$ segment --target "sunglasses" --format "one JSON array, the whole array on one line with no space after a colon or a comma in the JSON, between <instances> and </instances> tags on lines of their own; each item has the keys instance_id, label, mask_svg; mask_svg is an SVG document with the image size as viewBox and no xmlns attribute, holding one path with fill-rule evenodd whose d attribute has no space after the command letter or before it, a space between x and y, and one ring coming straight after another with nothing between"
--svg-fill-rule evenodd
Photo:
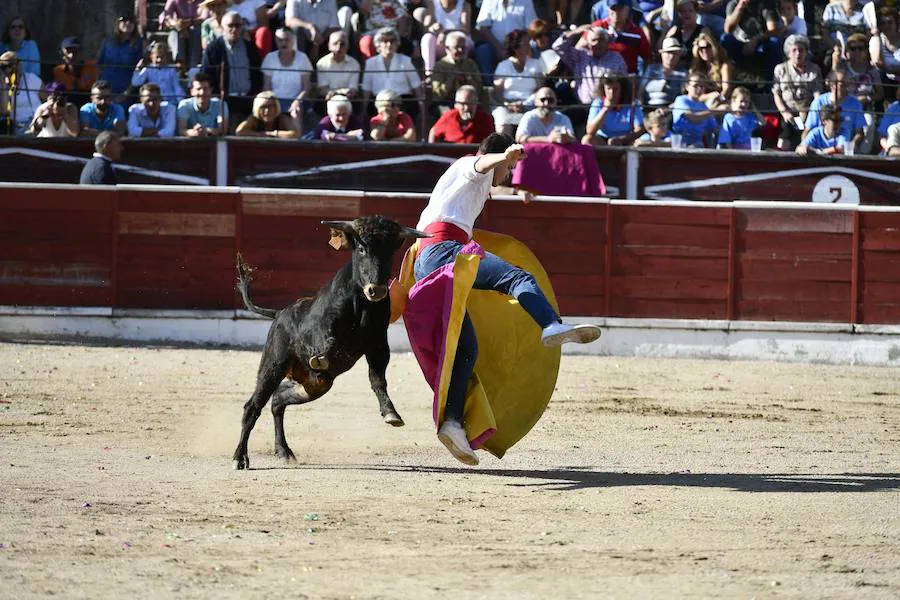
<instances>
[{"instance_id":1,"label":"sunglasses","mask_svg":"<svg viewBox=\"0 0 900 600\"><path fill-rule=\"evenodd\" d=\"M21 23L17 24L12 24L7 28L10 30L23 30L25 29L25 25L24 23Z\"/></svg>"},{"instance_id":2,"label":"sunglasses","mask_svg":"<svg viewBox=\"0 0 900 600\"><path fill-rule=\"evenodd\" d=\"M699 45L698 48L698 50L707 50L711 49L711 46L707 45Z\"/></svg>"},{"instance_id":3,"label":"sunglasses","mask_svg":"<svg viewBox=\"0 0 900 600\"><path fill-rule=\"evenodd\" d=\"M554 104L556 103L556 99L551 97L542 97L540 98L536 98L535 101L538 102L542 102L550 104Z\"/></svg>"}]
</instances>

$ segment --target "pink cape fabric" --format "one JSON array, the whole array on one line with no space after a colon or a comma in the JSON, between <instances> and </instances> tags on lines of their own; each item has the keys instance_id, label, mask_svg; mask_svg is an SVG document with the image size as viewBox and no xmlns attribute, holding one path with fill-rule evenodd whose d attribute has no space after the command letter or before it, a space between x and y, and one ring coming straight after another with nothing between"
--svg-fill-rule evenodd
<instances>
[{"instance_id":1,"label":"pink cape fabric","mask_svg":"<svg viewBox=\"0 0 900 600\"><path fill-rule=\"evenodd\" d=\"M543 195L596 197L606 195L605 187L592 146L577 143L563 144L539 143L524 144L526 152L526 158L517 164L512 175L512 185Z\"/></svg>"},{"instance_id":2,"label":"pink cape fabric","mask_svg":"<svg viewBox=\"0 0 900 600\"><path fill-rule=\"evenodd\" d=\"M433 409L433 418L435 425L439 425L439 383L445 360L444 351L453 303L454 263L452 262L443 266L417 282L410 290L403 316L403 321L407 331L411 346L426 380L434 392ZM485 253L481 246L471 241L461 249L459 254L471 254L484 257ZM488 429L469 442L473 448L478 448L494 434L496 430ZM448 357L451 361L456 357Z\"/></svg>"}]
</instances>

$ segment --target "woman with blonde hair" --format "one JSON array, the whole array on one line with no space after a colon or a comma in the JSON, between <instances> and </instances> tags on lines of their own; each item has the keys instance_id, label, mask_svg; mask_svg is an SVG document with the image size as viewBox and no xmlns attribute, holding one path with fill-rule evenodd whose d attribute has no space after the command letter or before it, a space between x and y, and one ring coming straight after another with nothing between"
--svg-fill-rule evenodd
<instances>
[{"instance_id":1,"label":"woman with blonde hair","mask_svg":"<svg viewBox=\"0 0 900 600\"><path fill-rule=\"evenodd\" d=\"M238 125L235 132L236 136L259 137L272 137L286 139L295 139L299 137L299 132L295 129L293 121L289 115L281 112L280 104L273 91L264 91L256 95L253 102L252 115Z\"/></svg>"},{"instance_id":2,"label":"woman with blonde hair","mask_svg":"<svg viewBox=\"0 0 900 600\"><path fill-rule=\"evenodd\" d=\"M412 118L401 110L402 99L399 94L387 88L378 93L375 100L377 115L370 119L370 136L373 141L415 141L417 133Z\"/></svg>"},{"instance_id":3,"label":"woman with blonde hair","mask_svg":"<svg viewBox=\"0 0 900 600\"><path fill-rule=\"evenodd\" d=\"M711 108L726 104L734 87L733 77L734 73L734 68L725 51L712 34L705 28L695 39L692 49L692 62L690 71L702 72L710 83L710 89L701 96L701 100Z\"/></svg>"}]
</instances>

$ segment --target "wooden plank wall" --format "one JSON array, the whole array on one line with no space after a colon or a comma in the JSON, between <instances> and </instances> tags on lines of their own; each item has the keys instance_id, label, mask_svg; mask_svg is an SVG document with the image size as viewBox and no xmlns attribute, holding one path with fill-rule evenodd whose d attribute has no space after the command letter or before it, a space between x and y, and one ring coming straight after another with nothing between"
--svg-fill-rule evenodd
<instances>
[{"instance_id":1,"label":"wooden plank wall","mask_svg":"<svg viewBox=\"0 0 900 600\"><path fill-rule=\"evenodd\" d=\"M530 247L546 267L564 315L892 324L900 324L900 210L770 208L766 206L540 201L529 204L497 200L489 202L477 226L514 236ZM280 307L316 291L348 258L328 246L329 233L321 219L352 219L361 214L383 214L413 227L425 202L424 196L335 192L278 193L272 190L131 188L0 187L0 305L144 308L149 309L234 309L242 305L235 291L234 255L239 250L256 270L254 298L261 306Z\"/></svg>"}]
</instances>

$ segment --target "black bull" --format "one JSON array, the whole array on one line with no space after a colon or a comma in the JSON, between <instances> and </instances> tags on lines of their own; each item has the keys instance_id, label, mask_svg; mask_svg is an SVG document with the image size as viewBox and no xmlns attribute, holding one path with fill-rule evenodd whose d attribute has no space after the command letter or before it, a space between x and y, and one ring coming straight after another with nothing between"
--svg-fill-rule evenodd
<instances>
[{"instance_id":1,"label":"black bull","mask_svg":"<svg viewBox=\"0 0 900 600\"><path fill-rule=\"evenodd\" d=\"M288 460L296 460L285 439L283 424L284 411L288 405L309 403L327 393L336 377L350 369L365 354L368 363L370 384L377 397L384 421L394 426L405 425L388 396L385 375L390 356L387 333L390 317L388 286L394 254L406 240L428 235L379 216L357 218L353 221L322 221L332 228L332 245L352 252L351 258L313 298L300 299L281 311L257 307L250 298L250 271L238 254L238 288L247 309L275 320L270 327L258 370L256 388L244 407L241 436L233 457L235 469L249 469L248 444L249 436L269 397L274 420L276 454Z\"/></svg>"}]
</instances>

